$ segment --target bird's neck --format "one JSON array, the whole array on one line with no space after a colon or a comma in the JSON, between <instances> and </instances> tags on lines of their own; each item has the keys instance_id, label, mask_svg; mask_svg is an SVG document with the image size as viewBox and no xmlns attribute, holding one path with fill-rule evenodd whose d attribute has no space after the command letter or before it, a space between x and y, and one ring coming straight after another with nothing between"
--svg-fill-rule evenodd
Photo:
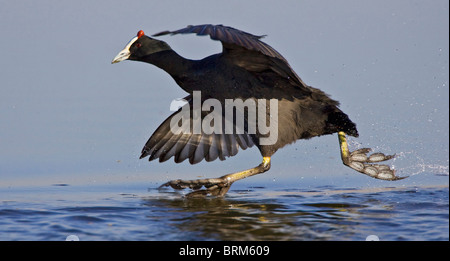
<instances>
[{"instance_id":1,"label":"bird's neck","mask_svg":"<svg viewBox=\"0 0 450 261\"><path fill-rule=\"evenodd\" d=\"M183 88L183 82L187 77L192 69L196 61L187 59L181 56L171 49L169 50L165 50L160 52L154 53L145 57L142 61L152 64L162 69L172 76L177 83Z\"/></svg>"}]
</instances>

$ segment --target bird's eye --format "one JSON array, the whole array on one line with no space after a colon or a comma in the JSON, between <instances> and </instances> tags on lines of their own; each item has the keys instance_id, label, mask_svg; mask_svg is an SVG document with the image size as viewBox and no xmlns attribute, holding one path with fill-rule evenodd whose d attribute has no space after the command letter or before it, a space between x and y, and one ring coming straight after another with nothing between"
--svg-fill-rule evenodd
<instances>
[{"instance_id":1,"label":"bird's eye","mask_svg":"<svg viewBox=\"0 0 450 261\"><path fill-rule=\"evenodd\" d=\"M138 48L142 47L141 46L141 43L137 43L136 46Z\"/></svg>"}]
</instances>

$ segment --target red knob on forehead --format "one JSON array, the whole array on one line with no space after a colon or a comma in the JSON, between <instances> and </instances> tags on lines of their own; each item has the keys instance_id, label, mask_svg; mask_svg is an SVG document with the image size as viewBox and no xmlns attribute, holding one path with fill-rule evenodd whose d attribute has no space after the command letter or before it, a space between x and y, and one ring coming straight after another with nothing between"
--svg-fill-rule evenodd
<instances>
[{"instance_id":1,"label":"red knob on forehead","mask_svg":"<svg viewBox=\"0 0 450 261\"><path fill-rule=\"evenodd\" d=\"M139 30L141 31L138 31L137 36L139 38L143 36L144 35L144 31L143 30Z\"/></svg>"}]
</instances>

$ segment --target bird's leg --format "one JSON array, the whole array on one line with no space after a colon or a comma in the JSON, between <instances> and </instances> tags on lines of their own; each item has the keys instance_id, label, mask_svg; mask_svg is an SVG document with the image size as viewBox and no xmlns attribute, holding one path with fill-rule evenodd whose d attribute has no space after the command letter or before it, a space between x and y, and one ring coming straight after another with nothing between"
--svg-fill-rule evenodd
<instances>
[{"instance_id":1,"label":"bird's leg","mask_svg":"<svg viewBox=\"0 0 450 261\"><path fill-rule=\"evenodd\" d=\"M190 180L183 180L179 179L170 181L160 186L161 187L165 187L170 186L175 189L180 189L189 188L195 190L185 196L188 197L203 197L209 194L216 196L224 196L227 192L232 184L236 181L258 174L265 172L270 169L270 157L264 157L263 162L259 165L253 168L243 171L225 175L221 177L217 178L204 179ZM201 189L203 187L206 189Z\"/></svg>"},{"instance_id":2,"label":"bird's leg","mask_svg":"<svg viewBox=\"0 0 450 261\"><path fill-rule=\"evenodd\" d=\"M385 161L391 159L395 157L395 155L386 155L382 153L374 153L369 156L367 154L372 150L369 148L364 148L356 150L352 152L349 151L346 136L342 131L338 133L339 142L340 144L341 156L343 164L359 172L370 176L377 179L388 180L399 180L407 177L401 177L395 176L395 170L391 169L388 165L376 164L371 164L373 163Z\"/></svg>"}]
</instances>

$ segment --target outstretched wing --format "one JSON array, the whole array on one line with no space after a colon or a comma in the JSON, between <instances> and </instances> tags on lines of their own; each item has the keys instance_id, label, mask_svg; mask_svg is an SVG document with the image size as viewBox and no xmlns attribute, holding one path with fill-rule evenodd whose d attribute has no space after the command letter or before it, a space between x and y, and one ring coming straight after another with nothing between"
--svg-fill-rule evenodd
<instances>
[{"instance_id":1,"label":"outstretched wing","mask_svg":"<svg viewBox=\"0 0 450 261\"><path fill-rule=\"evenodd\" d=\"M165 120L152 135L147 142L142 150L141 158L149 156L149 162L158 158L161 163L173 157L176 164L188 159L191 164L196 164L204 159L209 162L217 159L224 160L228 157L238 154L239 147L245 149L254 145L251 137L247 133L237 134L233 130L232 134L226 134L225 129L225 117L220 117L223 122L221 131L207 134L202 130L200 134L194 134L192 125L193 121L192 101L191 96L188 96L189 102ZM180 122L183 117L179 114L189 112L188 123L190 125L189 132L182 130L186 130ZM210 113L202 111L201 119L203 123L204 117ZM175 119L173 124L171 119Z\"/></svg>"},{"instance_id":2,"label":"outstretched wing","mask_svg":"<svg viewBox=\"0 0 450 261\"><path fill-rule=\"evenodd\" d=\"M152 35L155 36L160 36L170 34L172 35L177 34L181 34L194 33L200 36L209 35L211 39L220 41L223 43L243 47L249 50L258 51L265 55L283 60L286 60L278 52L268 45L258 39L262 39L265 35L260 36L256 36L234 28L226 26L220 25L216 25L206 24L204 25L198 25L196 26L190 25L185 28L174 31L165 31Z\"/></svg>"},{"instance_id":3,"label":"outstretched wing","mask_svg":"<svg viewBox=\"0 0 450 261\"><path fill-rule=\"evenodd\" d=\"M260 40L263 36L256 36L234 28L221 25L213 25L208 24L204 25L191 26L174 31L165 31L152 35L155 36L194 33L198 35L209 35L211 39L221 41L223 46L223 55L229 57L231 62L251 72L264 84L268 86L275 87L286 88L287 86L294 87L301 90L303 94L310 94L312 90L300 78L292 69L285 58L278 52L270 46Z\"/></svg>"}]
</instances>

